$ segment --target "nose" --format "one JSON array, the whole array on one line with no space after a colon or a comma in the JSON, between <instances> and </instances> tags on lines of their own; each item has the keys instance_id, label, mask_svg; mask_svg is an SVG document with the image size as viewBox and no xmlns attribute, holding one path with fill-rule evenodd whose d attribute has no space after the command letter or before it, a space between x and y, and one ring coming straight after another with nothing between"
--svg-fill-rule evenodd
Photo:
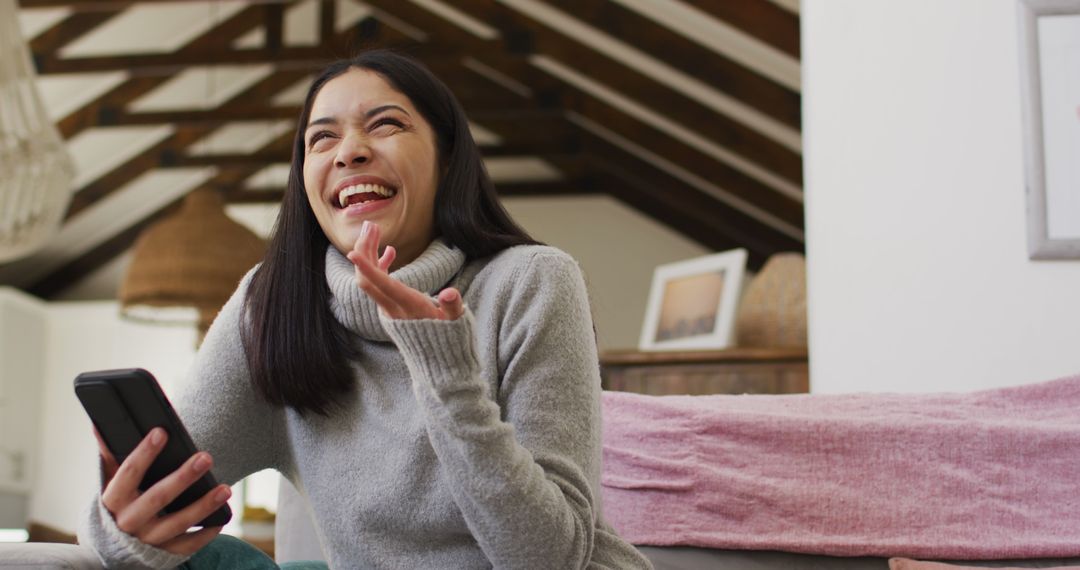
<instances>
[{"instance_id":1,"label":"nose","mask_svg":"<svg viewBox=\"0 0 1080 570\"><path fill-rule=\"evenodd\" d=\"M342 168L352 165L363 164L371 159L371 150L365 139L361 136L355 135L347 135L338 146L338 150L335 160L335 166Z\"/></svg>"}]
</instances>

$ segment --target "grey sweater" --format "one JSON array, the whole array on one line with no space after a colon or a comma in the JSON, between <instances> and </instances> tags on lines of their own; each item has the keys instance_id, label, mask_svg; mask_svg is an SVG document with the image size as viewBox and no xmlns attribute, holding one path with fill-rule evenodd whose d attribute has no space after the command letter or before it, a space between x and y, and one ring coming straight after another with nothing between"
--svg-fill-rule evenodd
<instances>
[{"instance_id":1,"label":"grey sweater","mask_svg":"<svg viewBox=\"0 0 1080 570\"><path fill-rule=\"evenodd\" d=\"M353 333L361 356L352 363L356 389L342 400L342 411L326 417L270 406L252 391L240 338L242 304L250 274L213 323L197 356L188 390L176 406L197 445L213 454L217 479L231 484L260 469L273 468L285 475L310 501L325 554L332 568L650 568L649 562L612 530L602 517L600 503L601 439L598 361L585 285L572 258L554 248L522 245L465 266L463 253L436 240L418 259L394 273L392 277L430 295L451 284L461 290L468 310L456 321L381 319L376 306L356 285L353 265L330 246L325 267L333 315ZM92 545L109 567L170 568L185 559L144 544L119 530L97 497L80 530L80 541Z\"/></svg>"}]
</instances>

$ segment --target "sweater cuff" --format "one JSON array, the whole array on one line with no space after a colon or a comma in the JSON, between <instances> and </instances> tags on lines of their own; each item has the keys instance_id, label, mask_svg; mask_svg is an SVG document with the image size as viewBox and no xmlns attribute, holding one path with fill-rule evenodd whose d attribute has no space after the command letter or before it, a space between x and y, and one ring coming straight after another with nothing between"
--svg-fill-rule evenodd
<instances>
[{"instance_id":1,"label":"sweater cuff","mask_svg":"<svg viewBox=\"0 0 1080 570\"><path fill-rule=\"evenodd\" d=\"M120 530L111 514L104 506L99 493L83 519L83 524L78 533L79 542L93 548L106 567L111 568L141 568L168 569L174 568L187 561L189 557L172 553L143 543L135 537Z\"/></svg>"},{"instance_id":2,"label":"sweater cuff","mask_svg":"<svg viewBox=\"0 0 1080 570\"><path fill-rule=\"evenodd\" d=\"M428 378L436 394L443 394L456 388L475 383L479 367L474 345L474 322L472 312L466 306L464 314L456 320L420 319L393 319L380 315L383 326L402 354L414 378Z\"/></svg>"}]
</instances>

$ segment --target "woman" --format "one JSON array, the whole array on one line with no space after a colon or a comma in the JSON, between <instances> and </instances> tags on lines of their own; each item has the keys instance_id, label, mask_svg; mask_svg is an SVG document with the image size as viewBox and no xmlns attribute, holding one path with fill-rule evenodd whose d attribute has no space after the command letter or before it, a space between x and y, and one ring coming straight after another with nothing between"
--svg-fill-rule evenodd
<instances>
[{"instance_id":1,"label":"woman","mask_svg":"<svg viewBox=\"0 0 1080 570\"><path fill-rule=\"evenodd\" d=\"M108 563L171 568L207 545L220 546L219 528L185 532L228 498L224 484L182 512L159 517L159 508L210 468L227 484L264 468L277 468L308 496L330 566L376 568L647 568L650 564L603 521L600 508L600 388L597 356L584 283L576 264L561 251L538 245L513 223L498 202L463 113L450 91L418 63L390 52L373 51L330 66L312 83L301 114L287 193L265 261L244 279L209 331L194 365L192 386L177 408L202 451L169 477L140 495L136 485L163 442L153 432L119 469L104 451L106 484L81 533Z\"/></svg>"}]
</instances>

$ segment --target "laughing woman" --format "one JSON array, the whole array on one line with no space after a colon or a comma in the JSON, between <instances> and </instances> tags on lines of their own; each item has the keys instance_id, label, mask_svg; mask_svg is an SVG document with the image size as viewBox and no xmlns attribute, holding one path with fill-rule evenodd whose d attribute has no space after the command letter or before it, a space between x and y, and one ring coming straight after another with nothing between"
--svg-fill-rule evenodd
<instances>
[{"instance_id":1,"label":"laughing woman","mask_svg":"<svg viewBox=\"0 0 1080 570\"><path fill-rule=\"evenodd\" d=\"M584 281L574 261L559 250L539 245L513 223L499 203L459 104L446 87L417 62L391 52L373 51L328 67L311 85L300 116L288 186L266 259L244 279L205 337L178 410L203 453L143 494L136 487L162 445L152 433L120 467L103 451L105 486L90 510L80 533L109 566L168 568L185 563L197 568L236 554L216 527L187 532L229 496L225 484L180 513L161 515L157 510L210 468L226 484L265 468L277 469L308 497L331 568L648 568L650 563L606 524L600 508L600 387L598 360Z\"/></svg>"}]
</instances>

